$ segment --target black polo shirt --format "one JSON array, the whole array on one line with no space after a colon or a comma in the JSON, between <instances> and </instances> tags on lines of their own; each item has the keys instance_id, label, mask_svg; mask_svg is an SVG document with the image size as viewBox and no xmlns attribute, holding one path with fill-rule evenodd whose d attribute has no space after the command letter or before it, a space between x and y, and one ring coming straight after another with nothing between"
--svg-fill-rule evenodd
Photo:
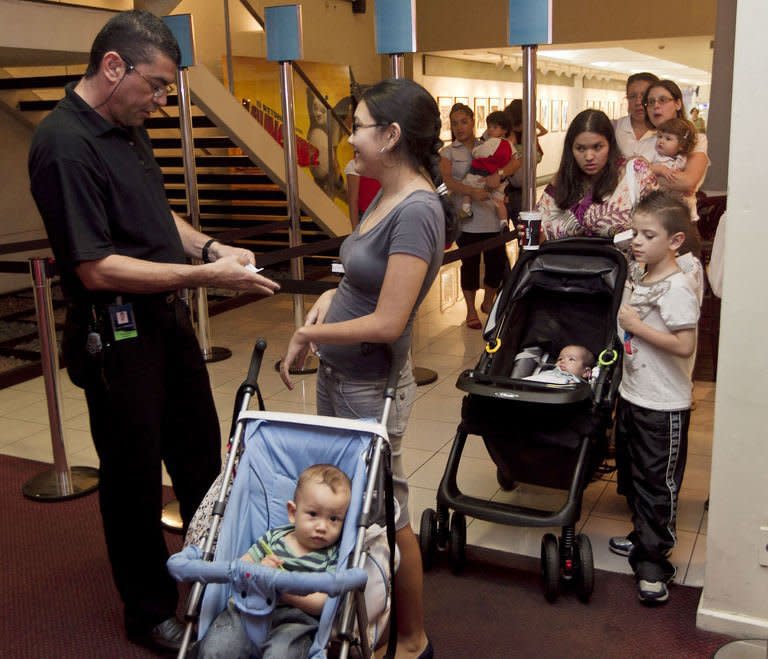
<instances>
[{"instance_id":1,"label":"black polo shirt","mask_svg":"<svg viewBox=\"0 0 768 659\"><path fill-rule=\"evenodd\" d=\"M66 87L66 96L40 124L34 133L28 162L32 193L45 225L61 275L65 294L71 299L87 297L85 289L73 270L80 262L98 260L113 254L124 255L155 262L185 263L185 254L163 187L162 173L154 158L147 132L143 127L124 128L112 124L97 113L75 92L73 83Z\"/></svg>"}]
</instances>

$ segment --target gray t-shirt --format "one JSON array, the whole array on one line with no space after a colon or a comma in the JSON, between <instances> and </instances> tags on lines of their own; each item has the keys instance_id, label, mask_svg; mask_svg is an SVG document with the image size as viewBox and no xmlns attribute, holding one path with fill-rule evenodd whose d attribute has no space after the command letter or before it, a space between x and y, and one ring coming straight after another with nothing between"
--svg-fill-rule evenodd
<instances>
[{"instance_id":1,"label":"gray t-shirt","mask_svg":"<svg viewBox=\"0 0 768 659\"><path fill-rule=\"evenodd\" d=\"M442 263L445 241L445 218L439 198L435 193L420 190L412 193L386 216L371 230L361 235L359 225L342 244L340 254L345 274L332 300L325 322L339 322L367 315L375 311L386 270L388 258L392 254L408 254L422 259L428 263L427 273L403 334L392 346L397 369L402 366L410 348L413 319L420 304L427 293ZM364 343L345 345L323 344L318 346L321 360L346 376L358 380L376 380L386 378L391 368L385 345ZM380 194L373 201L369 210L376 207Z\"/></svg>"},{"instance_id":2,"label":"gray t-shirt","mask_svg":"<svg viewBox=\"0 0 768 659\"><path fill-rule=\"evenodd\" d=\"M482 202L472 201L473 216L469 219L461 222L461 233L498 233L500 229L500 223L496 211L494 203L489 199ZM441 157L451 162L451 176L458 181L462 180L469 170L473 156L470 150L460 142L455 141L442 148L440 152ZM452 198L458 212L461 206L462 194L452 193ZM476 145L480 144L480 140L476 140Z\"/></svg>"}]
</instances>

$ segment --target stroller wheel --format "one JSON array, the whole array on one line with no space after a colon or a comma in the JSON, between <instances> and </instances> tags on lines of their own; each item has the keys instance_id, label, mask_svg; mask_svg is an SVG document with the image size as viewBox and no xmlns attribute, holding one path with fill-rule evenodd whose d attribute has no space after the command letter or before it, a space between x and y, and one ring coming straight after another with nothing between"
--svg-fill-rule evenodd
<instances>
[{"instance_id":1,"label":"stroller wheel","mask_svg":"<svg viewBox=\"0 0 768 659\"><path fill-rule=\"evenodd\" d=\"M466 518L464 514L458 512L454 512L451 518L450 529L450 548L451 568L453 573L457 574L461 572L464 566L466 559Z\"/></svg>"},{"instance_id":2,"label":"stroller wheel","mask_svg":"<svg viewBox=\"0 0 768 659\"><path fill-rule=\"evenodd\" d=\"M436 551L437 529L437 514L432 508L427 508L422 512L419 533L419 542L423 568L425 572L430 570L433 564L434 555Z\"/></svg>"},{"instance_id":3,"label":"stroller wheel","mask_svg":"<svg viewBox=\"0 0 768 659\"><path fill-rule=\"evenodd\" d=\"M541 560L542 584L546 600L551 603L555 601L559 594L560 570L560 558L557 538L554 534L548 533L543 536L541 543Z\"/></svg>"},{"instance_id":4,"label":"stroller wheel","mask_svg":"<svg viewBox=\"0 0 768 659\"><path fill-rule=\"evenodd\" d=\"M589 537L583 534L579 534L576 539L576 543L578 556L578 563L575 576L575 587L578 598L585 603L589 601L593 592L594 586L594 567L593 554L591 544Z\"/></svg>"}]
</instances>

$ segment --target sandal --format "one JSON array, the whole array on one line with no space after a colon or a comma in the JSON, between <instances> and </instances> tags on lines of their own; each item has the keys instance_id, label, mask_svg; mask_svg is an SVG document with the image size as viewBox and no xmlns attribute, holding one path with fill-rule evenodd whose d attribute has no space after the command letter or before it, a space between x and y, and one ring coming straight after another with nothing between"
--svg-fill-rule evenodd
<instances>
[{"instance_id":1,"label":"sandal","mask_svg":"<svg viewBox=\"0 0 768 659\"><path fill-rule=\"evenodd\" d=\"M478 330L482 329L482 324L479 318L475 317L466 319L465 323L468 328Z\"/></svg>"}]
</instances>

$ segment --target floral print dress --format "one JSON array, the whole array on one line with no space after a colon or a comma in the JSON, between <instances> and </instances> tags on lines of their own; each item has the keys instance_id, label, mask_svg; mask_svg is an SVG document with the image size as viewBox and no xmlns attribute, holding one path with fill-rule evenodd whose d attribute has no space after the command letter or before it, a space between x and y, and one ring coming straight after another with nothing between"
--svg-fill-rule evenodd
<instances>
[{"instance_id":1,"label":"floral print dress","mask_svg":"<svg viewBox=\"0 0 768 659\"><path fill-rule=\"evenodd\" d=\"M658 184L647 160L640 157L621 162L619 182L612 194L599 203L594 203L590 190L574 205L567 209L562 209L557 206L553 197L555 188L548 184L536 208L542 215L542 226L547 239L556 239L578 236L592 236L611 237L618 233L630 228L632 212L638 201L654 190L658 189Z\"/></svg>"}]
</instances>

